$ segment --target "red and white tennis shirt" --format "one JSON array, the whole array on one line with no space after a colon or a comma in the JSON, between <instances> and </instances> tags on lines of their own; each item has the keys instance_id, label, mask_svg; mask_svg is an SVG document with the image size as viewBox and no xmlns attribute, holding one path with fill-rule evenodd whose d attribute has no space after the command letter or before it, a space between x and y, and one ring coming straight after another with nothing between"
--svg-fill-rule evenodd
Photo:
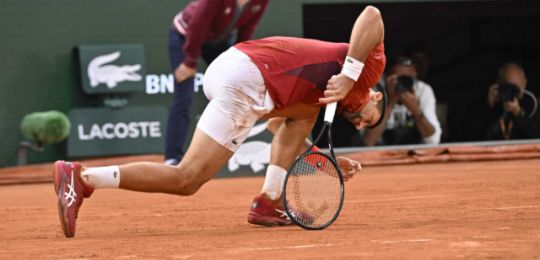
<instances>
[{"instance_id":1,"label":"red and white tennis shirt","mask_svg":"<svg viewBox=\"0 0 540 260\"><path fill-rule=\"evenodd\" d=\"M339 74L348 50L348 43L335 43L309 39L286 37L270 37L266 38L239 43L235 47L248 55L259 69L264 79L267 88L277 108L280 108L300 102L308 104L323 105L318 103L318 99L322 97L328 81L333 75ZM350 112L360 111L369 100L369 89L375 85L383 73L386 62L384 51L384 45L380 44L372 50L364 63L365 65L359 79L355 84L353 88L341 102L342 108Z\"/></svg>"}]
</instances>

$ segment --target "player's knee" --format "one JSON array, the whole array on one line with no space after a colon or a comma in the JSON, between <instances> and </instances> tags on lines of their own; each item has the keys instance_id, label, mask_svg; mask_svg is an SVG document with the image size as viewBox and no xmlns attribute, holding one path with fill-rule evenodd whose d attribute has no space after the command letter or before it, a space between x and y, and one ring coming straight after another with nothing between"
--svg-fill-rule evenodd
<instances>
[{"instance_id":1,"label":"player's knee","mask_svg":"<svg viewBox=\"0 0 540 260\"><path fill-rule=\"evenodd\" d=\"M180 167L177 172L177 180L175 184L175 189L174 193L178 195L185 196L189 196L195 194L200 188L203 184L207 182L207 180L202 179L200 174L203 169L196 169L188 167Z\"/></svg>"},{"instance_id":2,"label":"player's knee","mask_svg":"<svg viewBox=\"0 0 540 260\"><path fill-rule=\"evenodd\" d=\"M177 195L186 196L190 196L196 194L202 185L199 185L194 183L190 183L180 187L177 191Z\"/></svg>"},{"instance_id":3,"label":"player's knee","mask_svg":"<svg viewBox=\"0 0 540 260\"><path fill-rule=\"evenodd\" d=\"M286 120L283 118L273 118L268 120L267 129L273 134L275 134L279 128L283 123Z\"/></svg>"},{"instance_id":4,"label":"player's knee","mask_svg":"<svg viewBox=\"0 0 540 260\"><path fill-rule=\"evenodd\" d=\"M177 184L175 187L174 193L177 195L184 196L188 196L193 195L199 190L202 185L203 184L195 180L185 178Z\"/></svg>"}]
</instances>

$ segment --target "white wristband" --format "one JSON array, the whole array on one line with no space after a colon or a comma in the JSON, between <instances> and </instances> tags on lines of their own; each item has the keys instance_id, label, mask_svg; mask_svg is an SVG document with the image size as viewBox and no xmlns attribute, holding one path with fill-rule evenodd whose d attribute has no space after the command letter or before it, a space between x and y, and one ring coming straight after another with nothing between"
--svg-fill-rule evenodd
<instances>
[{"instance_id":1,"label":"white wristband","mask_svg":"<svg viewBox=\"0 0 540 260\"><path fill-rule=\"evenodd\" d=\"M360 76L364 66L364 63L353 58L349 56L346 56L341 73L353 80L357 81Z\"/></svg>"}]
</instances>

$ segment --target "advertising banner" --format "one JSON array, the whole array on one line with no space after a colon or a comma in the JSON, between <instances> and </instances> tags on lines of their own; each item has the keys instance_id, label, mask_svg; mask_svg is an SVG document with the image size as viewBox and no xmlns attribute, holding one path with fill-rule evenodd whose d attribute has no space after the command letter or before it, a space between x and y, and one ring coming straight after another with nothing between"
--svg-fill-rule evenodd
<instances>
[{"instance_id":1,"label":"advertising banner","mask_svg":"<svg viewBox=\"0 0 540 260\"><path fill-rule=\"evenodd\" d=\"M135 107L127 107L122 109L102 108L84 108L72 110L69 114L69 118L71 122L71 132L68 138L68 157L81 157L115 155L163 153L167 110L159 106L137 106Z\"/></svg>"},{"instance_id":2,"label":"advertising banner","mask_svg":"<svg viewBox=\"0 0 540 260\"><path fill-rule=\"evenodd\" d=\"M81 71L81 84L85 92L89 94L139 92L144 92L146 87L145 76L145 63L144 48L142 44L120 44L118 45L84 45L78 46L78 52Z\"/></svg>"}]
</instances>

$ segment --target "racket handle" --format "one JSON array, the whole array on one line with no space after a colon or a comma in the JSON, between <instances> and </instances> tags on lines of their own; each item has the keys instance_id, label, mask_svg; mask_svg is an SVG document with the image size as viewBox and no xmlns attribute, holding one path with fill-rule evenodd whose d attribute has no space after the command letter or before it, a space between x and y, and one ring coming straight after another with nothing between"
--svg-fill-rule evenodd
<instances>
[{"instance_id":1,"label":"racket handle","mask_svg":"<svg viewBox=\"0 0 540 260\"><path fill-rule=\"evenodd\" d=\"M327 123L332 123L333 121L337 106L337 102L333 102L328 104L327 103L325 112L324 121Z\"/></svg>"}]
</instances>

